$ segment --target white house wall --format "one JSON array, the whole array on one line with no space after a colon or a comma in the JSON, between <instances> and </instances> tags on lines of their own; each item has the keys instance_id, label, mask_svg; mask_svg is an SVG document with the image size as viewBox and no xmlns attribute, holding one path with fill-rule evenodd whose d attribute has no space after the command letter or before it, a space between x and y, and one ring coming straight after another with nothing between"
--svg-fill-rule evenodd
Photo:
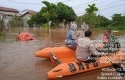
<instances>
[{"instance_id":1,"label":"white house wall","mask_svg":"<svg viewBox=\"0 0 125 80\"><path fill-rule=\"evenodd\" d=\"M18 15L19 17L19 13L11 12L0 11L0 18L3 19L5 28L8 29L8 28L7 24L9 20L11 20L13 16Z\"/></svg>"},{"instance_id":2,"label":"white house wall","mask_svg":"<svg viewBox=\"0 0 125 80\"><path fill-rule=\"evenodd\" d=\"M28 19L29 21L31 17L31 14L26 14L26 15L22 17L24 25L24 27L29 27L27 23Z\"/></svg>"}]
</instances>

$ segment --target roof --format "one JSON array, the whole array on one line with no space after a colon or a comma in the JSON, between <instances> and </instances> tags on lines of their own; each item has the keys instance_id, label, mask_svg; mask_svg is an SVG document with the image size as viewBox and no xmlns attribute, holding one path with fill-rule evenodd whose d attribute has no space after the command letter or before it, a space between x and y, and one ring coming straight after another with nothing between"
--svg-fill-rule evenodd
<instances>
[{"instance_id":1,"label":"roof","mask_svg":"<svg viewBox=\"0 0 125 80\"><path fill-rule=\"evenodd\" d=\"M0 11L11 12L19 13L19 11L13 8L0 7Z\"/></svg>"},{"instance_id":2,"label":"roof","mask_svg":"<svg viewBox=\"0 0 125 80\"><path fill-rule=\"evenodd\" d=\"M32 10L28 10L21 16L26 16L24 15L29 14L33 15L37 13L37 12Z\"/></svg>"},{"instance_id":3,"label":"roof","mask_svg":"<svg viewBox=\"0 0 125 80\"><path fill-rule=\"evenodd\" d=\"M28 10L27 13L32 14L36 14L37 12L32 10Z\"/></svg>"}]
</instances>

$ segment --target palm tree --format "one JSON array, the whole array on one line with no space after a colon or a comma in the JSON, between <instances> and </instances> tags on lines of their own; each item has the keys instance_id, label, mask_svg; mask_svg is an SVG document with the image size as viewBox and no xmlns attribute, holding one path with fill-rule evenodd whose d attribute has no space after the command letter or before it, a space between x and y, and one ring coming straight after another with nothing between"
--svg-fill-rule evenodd
<instances>
[{"instance_id":1,"label":"palm tree","mask_svg":"<svg viewBox=\"0 0 125 80\"><path fill-rule=\"evenodd\" d=\"M86 8L87 13L90 14L96 12L94 11L98 11L98 8L94 6L96 5L94 4L90 5L89 6L88 4L89 8Z\"/></svg>"},{"instance_id":2,"label":"palm tree","mask_svg":"<svg viewBox=\"0 0 125 80\"><path fill-rule=\"evenodd\" d=\"M87 5L90 7L86 8L86 14L84 16L85 21L90 27L94 29L95 27L98 23L97 19L98 21L98 19L95 12L99 10L98 9L95 5L96 4L91 4L93 5Z\"/></svg>"},{"instance_id":3,"label":"palm tree","mask_svg":"<svg viewBox=\"0 0 125 80\"><path fill-rule=\"evenodd\" d=\"M42 17L43 16L46 18L47 22L47 32L49 32L50 28L49 23L53 17L57 16L55 13L56 5L48 2L47 1L43 1L41 2L47 6L42 8L43 10L41 11L44 11L40 13L42 13Z\"/></svg>"}]
</instances>

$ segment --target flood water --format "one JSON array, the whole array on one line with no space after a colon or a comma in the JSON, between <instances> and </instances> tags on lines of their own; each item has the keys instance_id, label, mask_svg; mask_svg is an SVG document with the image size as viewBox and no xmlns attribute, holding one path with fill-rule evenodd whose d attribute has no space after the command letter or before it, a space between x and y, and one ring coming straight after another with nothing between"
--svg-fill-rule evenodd
<instances>
[{"instance_id":1,"label":"flood water","mask_svg":"<svg viewBox=\"0 0 125 80\"><path fill-rule=\"evenodd\" d=\"M6 33L6 37L0 43L0 80L47 80L47 76L46 75L48 71L54 67L54 66L50 61L50 60L43 58L39 58L34 56L34 52L43 48L52 46L51 47L64 45L65 36L67 31L68 30L63 29L59 29L53 30L49 33L43 32L45 31L41 31L38 29L34 29L36 30L29 30L29 32L33 35L35 39L30 41L18 41L16 40L16 36L19 32L18 31L11 33L13 32L10 32ZM92 80L106 80L104 79L97 79L97 76L101 76L102 69L98 69L100 70L90 71L92 72L82 73L78 74L67 77L59 78L54 80L56 80ZM125 78L123 78L119 80L124 80ZM115 79L111 79L109 80L113 80ZM112 68L111 66L110 68Z\"/></svg>"}]
</instances>

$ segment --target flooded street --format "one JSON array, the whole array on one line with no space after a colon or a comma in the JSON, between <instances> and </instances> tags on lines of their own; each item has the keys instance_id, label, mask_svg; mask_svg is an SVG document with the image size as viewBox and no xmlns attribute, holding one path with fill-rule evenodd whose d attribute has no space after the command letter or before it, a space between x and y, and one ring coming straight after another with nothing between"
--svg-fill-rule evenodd
<instances>
[{"instance_id":1,"label":"flooded street","mask_svg":"<svg viewBox=\"0 0 125 80\"><path fill-rule=\"evenodd\" d=\"M53 68L54 66L50 61L50 60L43 58L39 58L34 56L34 52L43 48L52 46L51 47L64 45L64 43L66 32L68 30L62 29L57 29L59 30L54 30L49 33L38 31L30 31L35 38L34 40L28 41L18 41L16 40L16 36L18 33L19 32L13 33L9 33L5 34L7 35L6 39L1 41L0 44L0 80L47 80L47 78L46 74L49 70ZM55 79L56 80L91 80L97 80L97 76L100 76L102 70L100 69L98 70L97 70L85 73L81 73L76 75L74 75L67 77ZM119 80L124 80L125 78L121 79ZM115 79L111 79L109 80L113 80ZM98 80L100 80L99 78Z\"/></svg>"}]
</instances>

